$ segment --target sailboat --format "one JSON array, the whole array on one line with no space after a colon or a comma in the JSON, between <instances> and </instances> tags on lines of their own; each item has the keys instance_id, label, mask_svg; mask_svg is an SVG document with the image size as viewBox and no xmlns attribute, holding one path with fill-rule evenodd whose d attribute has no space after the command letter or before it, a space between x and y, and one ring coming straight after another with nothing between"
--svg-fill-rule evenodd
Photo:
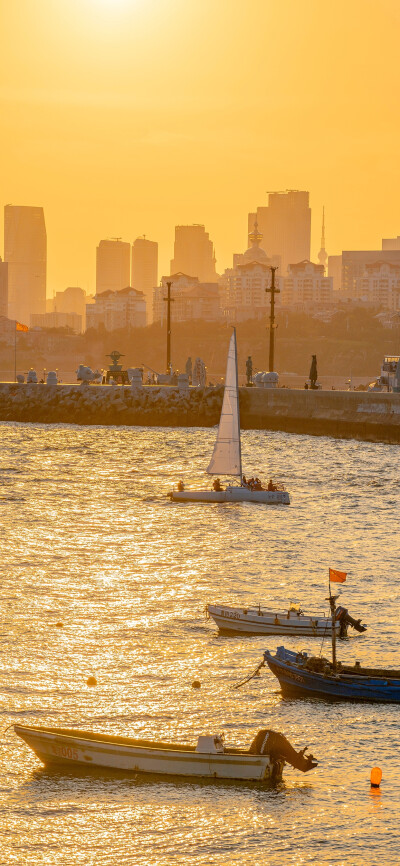
<instances>
[{"instance_id":1,"label":"sailboat","mask_svg":"<svg viewBox=\"0 0 400 866\"><path fill-rule=\"evenodd\" d=\"M237 476L240 480L240 485L228 484L224 490L218 482L213 485L214 489L208 490L185 490L182 483L168 494L171 500L178 501L221 502L240 502L245 501L272 504L290 504L290 498L288 493L282 485L272 485L276 488L272 490L266 490L257 485L257 489L252 488L245 482L242 470L240 421L236 331L234 327L229 346L225 382L224 395L218 431L212 456L206 471L209 475L224 476Z\"/></svg>"}]
</instances>

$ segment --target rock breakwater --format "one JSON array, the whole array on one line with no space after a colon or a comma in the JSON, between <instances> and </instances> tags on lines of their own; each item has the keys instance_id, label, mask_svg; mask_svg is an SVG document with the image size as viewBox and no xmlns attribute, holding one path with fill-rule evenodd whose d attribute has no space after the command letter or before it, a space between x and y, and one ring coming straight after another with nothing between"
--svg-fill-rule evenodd
<instances>
[{"instance_id":1,"label":"rock breakwater","mask_svg":"<svg viewBox=\"0 0 400 866\"><path fill-rule=\"evenodd\" d=\"M0 421L51 423L67 423L87 425L168 426L172 427L215 426L219 420L223 394L223 387L179 389L167 386L147 386L136 388L125 386L13 384L3 383L0 387ZM267 429L313 435L325 435L337 438L352 438L379 442L400 443L400 394L330 391L307 391L284 389L240 388L241 425L243 429Z\"/></svg>"}]
</instances>

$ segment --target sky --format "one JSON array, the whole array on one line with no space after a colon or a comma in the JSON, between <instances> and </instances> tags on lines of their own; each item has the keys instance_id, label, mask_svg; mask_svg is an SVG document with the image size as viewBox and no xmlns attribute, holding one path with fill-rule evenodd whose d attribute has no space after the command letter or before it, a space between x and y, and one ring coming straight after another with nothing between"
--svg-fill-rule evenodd
<instances>
[{"instance_id":1,"label":"sky","mask_svg":"<svg viewBox=\"0 0 400 866\"><path fill-rule=\"evenodd\" d=\"M168 273L173 252L174 226L203 222L215 246L218 272L231 265L233 253L247 249L247 213L267 203L267 190L309 189L312 212L312 257L315 261L320 245L322 206L326 216L326 246L329 255L345 249L380 249L381 238L400 235L399 110L400 65L397 54L400 35L400 0L251 0L71 0L0 0L0 29L1 219L4 204L44 206L48 241L48 295L75 284L92 293L95 288L95 251L100 238L118 237L131 242L141 234L159 242L160 275Z\"/></svg>"}]
</instances>

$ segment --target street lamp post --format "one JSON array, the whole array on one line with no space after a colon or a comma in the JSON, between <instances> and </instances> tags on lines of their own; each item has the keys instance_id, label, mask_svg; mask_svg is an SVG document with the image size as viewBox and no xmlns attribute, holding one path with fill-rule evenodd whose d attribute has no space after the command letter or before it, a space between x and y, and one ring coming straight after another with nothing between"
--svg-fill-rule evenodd
<instances>
[{"instance_id":1,"label":"street lamp post","mask_svg":"<svg viewBox=\"0 0 400 866\"><path fill-rule=\"evenodd\" d=\"M172 374L171 365L171 303L174 299L171 298L171 288L172 282L170 281L166 283L167 287L167 297L163 299L167 304L167 374Z\"/></svg>"},{"instance_id":2,"label":"street lamp post","mask_svg":"<svg viewBox=\"0 0 400 866\"><path fill-rule=\"evenodd\" d=\"M277 266L271 266L270 269L272 277L271 282L271 287L267 286L265 290L266 292L271 294L270 309L270 325L269 332L270 330L269 347L269 372L274 372L274 331L276 327L275 322L275 294L280 293L280 289L275 286L275 271L277 270Z\"/></svg>"}]
</instances>

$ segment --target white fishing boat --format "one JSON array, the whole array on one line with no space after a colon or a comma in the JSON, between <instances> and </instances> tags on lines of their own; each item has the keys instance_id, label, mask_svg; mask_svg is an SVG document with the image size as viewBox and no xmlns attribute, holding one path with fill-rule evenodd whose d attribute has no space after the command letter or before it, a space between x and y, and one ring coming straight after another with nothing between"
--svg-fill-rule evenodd
<instances>
[{"instance_id":1,"label":"white fishing boat","mask_svg":"<svg viewBox=\"0 0 400 866\"><path fill-rule=\"evenodd\" d=\"M16 724L14 728L16 734L23 739L45 765L62 767L70 772L80 767L119 770L128 773L147 773L180 776L251 781L275 781L280 779L285 762L306 773L318 764L312 755L305 756L306 748L297 752L283 735L277 732L265 730L258 732L249 749L226 748L220 736L200 736L196 746L152 741L72 729L40 726L27 726Z\"/></svg>"},{"instance_id":2,"label":"white fishing boat","mask_svg":"<svg viewBox=\"0 0 400 866\"><path fill-rule=\"evenodd\" d=\"M239 477L240 485L227 485L225 489L221 487L219 480L213 484L213 489L207 490L186 490L181 481L176 489L169 492L169 496L173 501L223 502L255 502L267 504L290 504L290 497L282 484L268 484L269 489L263 489L258 479L252 483L247 482L242 471L240 420L236 331L234 327L229 347L223 401L217 437L210 463L206 470L208 474L221 477L230 476Z\"/></svg>"},{"instance_id":3,"label":"white fishing boat","mask_svg":"<svg viewBox=\"0 0 400 866\"><path fill-rule=\"evenodd\" d=\"M213 619L221 632L227 634L292 635L310 637L329 637L332 633L332 616L315 616L305 615L298 605L291 604L286 612L262 609L261 605L257 608L230 607L225 605L207 604L206 609L207 615ZM345 607L338 607L336 613L335 628L337 637L346 638L349 625L359 632L365 631L365 626L361 625L361 621L353 619Z\"/></svg>"}]
</instances>

